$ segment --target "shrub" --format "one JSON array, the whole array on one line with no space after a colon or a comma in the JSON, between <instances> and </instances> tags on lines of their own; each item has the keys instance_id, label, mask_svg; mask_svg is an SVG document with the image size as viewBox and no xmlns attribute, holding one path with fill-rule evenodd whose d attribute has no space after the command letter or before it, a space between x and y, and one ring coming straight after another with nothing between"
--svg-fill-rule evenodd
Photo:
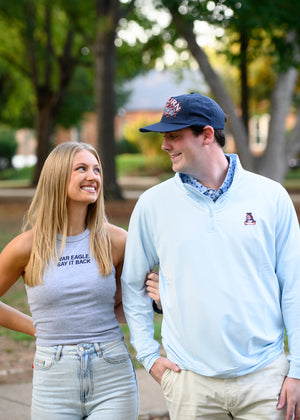
<instances>
[{"instance_id":1,"label":"shrub","mask_svg":"<svg viewBox=\"0 0 300 420\"><path fill-rule=\"evenodd\" d=\"M141 153L148 157L152 157L156 156L160 154L162 155L165 153L161 151L161 146L163 139L162 134L154 132L144 133L139 132L140 127L148 125L152 123L151 119L146 120L148 119L144 116L142 116L131 123L126 125L125 130L125 135L127 140L131 143L135 145L140 149Z\"/></svg>"},{"instance_id":2,"label":"shrub","mask_svg":"<svg viewBox=\"0 0 300 420\"><path fill-rule=\"evenodd\" d=\"M155 173L164 171L169 170L170 166L170 159L166 152L162 151L161 147L163 140L163 134L155 132L151 132L143 133L139 132L139 128L153 123L150 117L148 119L145 115L126 125L125 130L125 135L128 142L136 146L140 151L142 155L146 157L151 168L154 162L154 167L152 167L152 172Z\"/></svg>"},{"instance_id":3,"label":"shrub","mask_svg":"<svg viewBox=\"0 0 300 420\"><path fill-rule=\"evenodd\" d=\"M12 130L4 128L0 128L0 170L2 170L8 168L12 166L12 159L16 152L17 148L17 142L15 138L15 132Z\"/></svg>"},{"instance_id":4,"label":"shrub","mask_svg":"<svg viewBox=\"0 0 300 420\"><path fill-rule=\"evenodd\" d=\"M136 143L130 142L126 139L121 139L123 140L117 141L116 146L117 154L131 154L140 153L140 149Z\"/></svg>"}]
</instances>

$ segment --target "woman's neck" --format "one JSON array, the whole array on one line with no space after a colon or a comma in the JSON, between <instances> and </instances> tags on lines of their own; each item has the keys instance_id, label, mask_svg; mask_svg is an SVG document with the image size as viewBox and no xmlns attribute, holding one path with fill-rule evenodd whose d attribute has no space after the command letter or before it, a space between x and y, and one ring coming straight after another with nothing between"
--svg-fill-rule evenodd
<instances>
[{"instance_id":1,"label":"woman's neck","mask_svg":"<svg viewBox=\"0 0 300 420\"><path fill-rule=\"evenodd\" d=\"M78 206L76 209L72 208L73 209L68 209L68 220L67 235L70 236L75 236L81 233L86 229L86 225L87 207Z\"/></svg>"}]
</instances>

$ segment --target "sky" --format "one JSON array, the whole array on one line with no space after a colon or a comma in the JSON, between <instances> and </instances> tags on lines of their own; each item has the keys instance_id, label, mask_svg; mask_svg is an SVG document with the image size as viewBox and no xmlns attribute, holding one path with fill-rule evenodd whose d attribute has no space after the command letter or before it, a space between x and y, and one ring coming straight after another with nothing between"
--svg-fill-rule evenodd
<instances>
[{"instance_id":1,"label":"sky","mask_svg":"<svg viewBox=\"0 0 300 420\"><path fill-rule=\"evenodd\" d=\"M133 91L128 102L124 108L128 111L145 109L150 110L161 110L164 106L169 97L189 93L193 91L207 95L208 89L199 70L192 71L188 70L184 71L184 78L180 83L176 79L176 74L170 70L160 71L152 70L146 74L139 76L125 86Z\"/></svg>"}]
</instances>

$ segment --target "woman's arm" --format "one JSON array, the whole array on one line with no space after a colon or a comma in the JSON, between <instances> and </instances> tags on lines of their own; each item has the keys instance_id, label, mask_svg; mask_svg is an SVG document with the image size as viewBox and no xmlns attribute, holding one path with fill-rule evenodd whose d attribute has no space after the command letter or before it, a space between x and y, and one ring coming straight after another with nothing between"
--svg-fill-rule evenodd
<instances>
[{"instance_id":1,"label":"woman's arm","mask_svg":"<svg viewBox=\"0 0 300 420\"><path fill-rule=\"evenodd\" d=\"M110 234L112 246L113 260L114 265L116 270L116 280L117 290L115 296L115 314L117 319L119 323L125 323L127 322L124 314L122 302L121 275L123 267L125 248L127 236L127 232L125 230L113 225L109 224L108 226ZM155 309L157 313L162 313L162 309L160 300L159 289L159 277L157 273L151 272L147 277L146 285L146 289L149 295L153 300L155 304L157 309Z\"/></svg>"},{"instance_id":2,"label":"woman's arm","mask_svg":"<svg viewBox=\"0 0 300 420\"><path fill-rule=\"evenodd\" d=\"M33 231L28 231L14 238L3 250L0 255L0 296L3 296L16 281L22 276L28 263L32 246L33 236ZM35 330L33 326L33 322L31 317L1 302L0 303L0 325L6 328L25 333L34 336Z\"/></svg>"},{"instance_id":3,"label":"woman's arm","mask_svg":"<svg viewBox=\"0 0 300 420\"><path fill-rule=\"evenodd\" d=\"M108 224L109 231L111 240L112 248L113 263L116 270L116 286L115 303L114 307L116 319L117 319L119 323L125 323L127 322L124 314L122 302L121 276L123 265L125 248L127 233L124 229L118 227L111 224Z\"/></svg>"},{"instance_id":4,"label":"woman's arm","mask_svg":"<svg viewBox=\"0 0 300 420\"><path fill-rule=\"evenodd\" d=\"M0 322L1 326L12 330L21 332L29 335L34 336L36 331L33 325L33 321L31 317L7 305L0 301Z\"/></svg>"},{"instance_id":5,"label":"woman's arm","mask_svg":"<svg viewBox=\"0 0 300 420\"><path fill-rule=\"evenodd\" d=\"M162 307L160 299L159 286L159 276L156 272L152 272L148 274L146 282L146 289L148 293L148 294L153 300L153 304L154 310L158 313L162 314Z\"/></svg>"}]
</instances>

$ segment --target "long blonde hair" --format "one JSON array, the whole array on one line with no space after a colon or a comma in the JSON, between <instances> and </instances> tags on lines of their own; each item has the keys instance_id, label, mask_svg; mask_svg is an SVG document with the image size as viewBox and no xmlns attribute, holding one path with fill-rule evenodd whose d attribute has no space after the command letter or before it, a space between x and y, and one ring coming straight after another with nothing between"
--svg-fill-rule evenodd
<instances>
[{"instance_id":1,"label":"long blonde hair","mask_svg":"<svg viewBox=\"0 0 300 420\"><path fill-rule=\"evenodd\" d=\"M90 231L90 253L96 260L101 274L105 276L112 272L112 255L110 238L107 227L107 220L105 214L103 191L103 176L101 163L98 153L91 145L85 143L67 142L58 145L48 156L42 169L36 191L28 211L24 218L23 231L32 228L34 232L33 244L30 258L25 273L25 283L29 286L34 286L42 283L42 276L45 269L50 264L58 261L66 241L68 223L67 206L67 191L75 154L83 150L87 150L95 156L100 166L101 185L99 195L96 202L88 205L86 224ZM62 244L60 250L57 250L56 242L58 233L62 234Z\"/></svg>"}]
</instances>

